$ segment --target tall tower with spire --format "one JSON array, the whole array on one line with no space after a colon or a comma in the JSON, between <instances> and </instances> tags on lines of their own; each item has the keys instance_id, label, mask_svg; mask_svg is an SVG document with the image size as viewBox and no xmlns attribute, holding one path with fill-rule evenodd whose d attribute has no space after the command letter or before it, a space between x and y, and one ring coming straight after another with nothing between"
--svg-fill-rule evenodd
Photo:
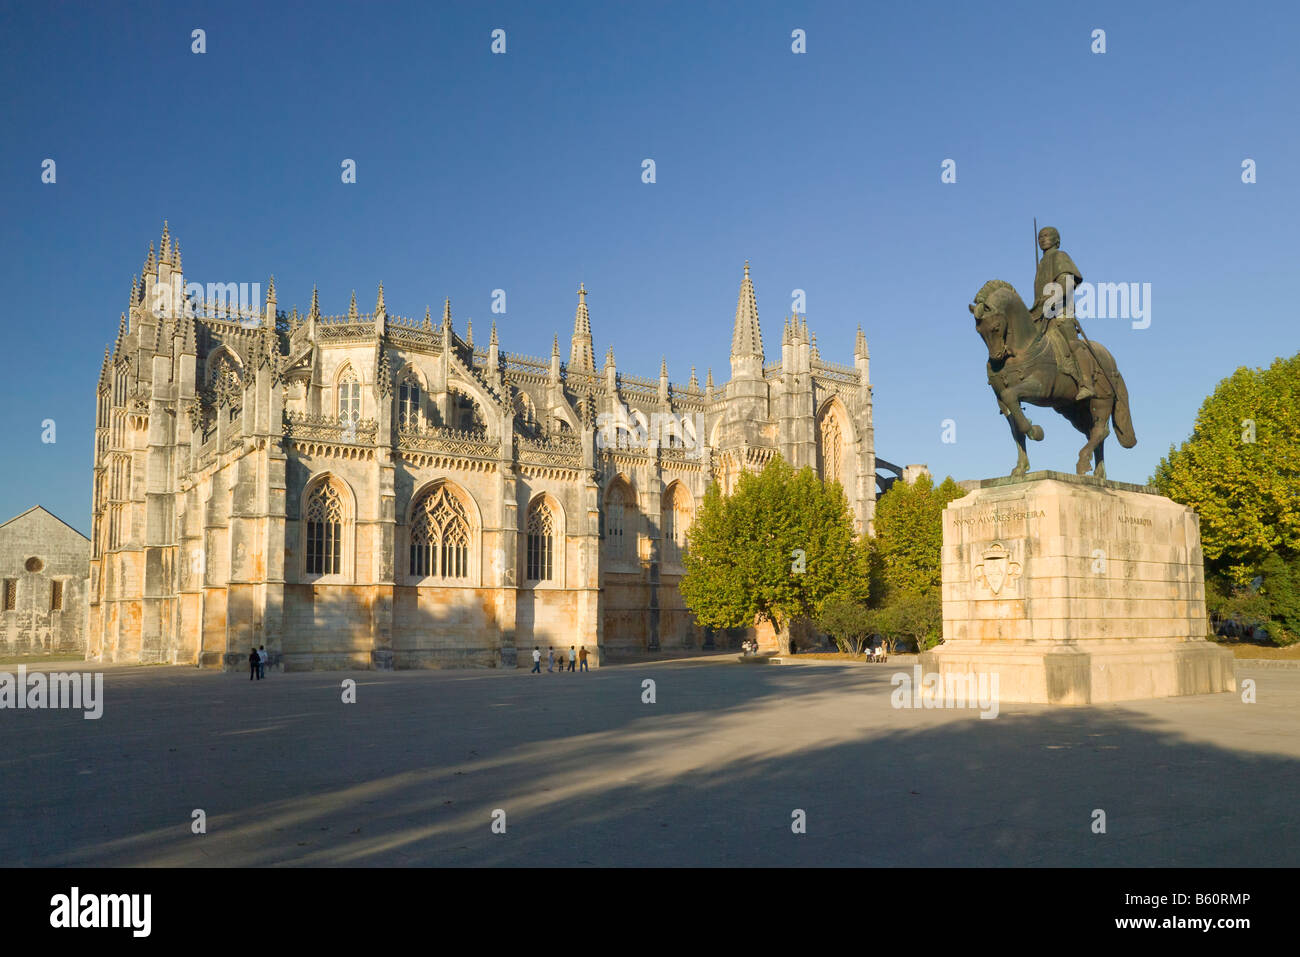
<instances>
[{"instance_id":1,"label":"tall tower with spire","mask_svg":"<svg viewBox=\"0 0 1300 957\"><path fill-rule=\"evenodd\" d=\"M585 283L581 283L578 292L579 300L575 315L568 369L572 371L590 374L595 374L594 356L590 320L586 297Z\"/></svg>"}]
</instances>

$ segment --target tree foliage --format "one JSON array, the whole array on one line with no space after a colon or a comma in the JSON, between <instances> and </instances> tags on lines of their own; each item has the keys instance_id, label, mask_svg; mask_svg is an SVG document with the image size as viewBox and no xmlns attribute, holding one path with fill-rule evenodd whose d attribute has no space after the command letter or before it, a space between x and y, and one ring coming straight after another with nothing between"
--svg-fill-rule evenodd
<instances>
[{"instance_id":1,"label":"tree foliage","mask_svg":"<svg viewBox=\"0 0 1300 957\"><path fill-rule=\"evenodd\" d=\"M873 594L878 605L886 604L894 596L909 594L924 596L937 591L941 583L942 517L943 509L952 501L966 494L949 476L936 489L929 475L923 473L912 484L896 481L877 503L875 518L875 536L872 559Z\"/></svg>"},{"instance_id":2,"label":"tree foliage","mask_svg":"<svg viewBox=\"0 0 1300 957\"><path fill-rule=\"evenodd\" d=\"M1300 354L1284 360L1279 358L1267 369L1240 368L1221 382L1200 408L1191 437L1161 460L1151 481L1163 495L1193 508L1200 515L1202 544L1208 571L1225 575L1234 585L1242 586L1257 576L1267 556L1275 554L1285 564L1300 553Z\"/></svg>"},{"instance_id":3,"label":"tree foliage","mask_svg":"<svg viewBox=\"0 0 1300 957\"><path fill-rule=\"evenodd\" d=\"M871 632L882 635L889 653L895 652L899 640L906 640L915 645L918 652L938 644L942 636L942 608L939 592L936 590L924 595L912 591L894 595L883 607L870 610L869 621Z\"/></svg>"},{"instance_id":4,"label":"tree foliage","mask_svg":"<svg viewBox=\"0 0 1300 957\"><path fill-rule=\"evenodd\" d=\"M689 532L680 591L688 607L700 623L717 628L747 627L759 620L769 620L780 635L787 636L790 622L797 617L815 617L831 597L865 602L867 595L864 552L855 539L852 519L841 485L822 482L809 467L796 472L777 456L760 473L742 472L732 495L724 497L716 484L711 486Z\"/></svg>"},{"instance_id":5,"label":"tree foliage","mask_svg":"<svg viewBox=\"0 0 1300 957\"><path fill-rule=\"evenodd\" d=\"M826 601L816 623L818 628L830 635L841 652L857 655L861 654L869 638L876 630L873 625L872 612L862 603L842 598L833 598Z\"/></svg>"},{"instance_id":6,"label":"tree foliage","mask_svg":"<svg viewBox=\"0 0 1300 957\"><path fill-rule=\"evenodd\" d=\"M949 476L936 488L928 474L921 474L914 483L896 482L878 501L875 516L875 535L868 558L872 603L871 628L885 639L887 648L892 652L900 640L914 644L919 651L938 644L942 637L941 585L942 581L942 514L947 505L966 493Z\"/></svg>"}]
</instances>

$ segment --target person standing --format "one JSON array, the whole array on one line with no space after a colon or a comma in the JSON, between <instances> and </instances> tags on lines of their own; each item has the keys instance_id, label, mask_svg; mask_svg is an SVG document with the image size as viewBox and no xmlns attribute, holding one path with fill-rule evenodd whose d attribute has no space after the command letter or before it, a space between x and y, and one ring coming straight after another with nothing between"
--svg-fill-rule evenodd
<instances>
[{"instance_id":1,"label":"person standing","mask_svg":"<svg viewBox=\"0 0 1300 957\"><path fill-rule=\"evenodd\" d=\"M549 674L554 671L555 655L553 646L548 646L548 651L547 655L548 665L547 670Z\"/></svg>"},{"instance_id":2,"label":"person standing","mask_svg":"<svg viewBox=\"0 0 1300 957\"><path fill-rule=\"evenodd\" d=\"M580 664L579 669L580 672L588 672L588 652L585 645L578 653L578 656Z\"/></svg>"},{"instance_id":3,"label":"person standing","mask_svg":"<svg viewBox=\"0 0 1300 957\"><path fill-rule=\"evenodd\" d=\"M250 667L250 681L257 677L259 658L256 648L252 648L250 651L249 661Z\"/></svg>"},{"instance_id":4,"label":"person standing","mask_svg":"<svg viewBox=\"0 0 1300 957\"><path fill-rule=\"evenodd\" d=\"M540 665L541 655L539 646L535 646L532 654L533 660L533 667L530 673L536 673L540 674Z\"/></svg>"},{"instance_id":5,"label":"person standing","mask_svg":"<svg viewBox=\"0 0 1300 957\"><path fill-rule=\"evenodd\" d=\"M575 646L571 645L568 654L568 672L575 672L576 662L576 653Z\"/></svg>"},{"instance_id":6,"label":"person standing","mask_svg":"<svg viewBox=\"0 0 1300 957\"><path fill-rule=\"evenodd\" d=\"M264 645L260 645L258 651L258 676L259 680L265 677L265 668L269 658L268 654L265 649Z\"/></svg>"}]
</instances>

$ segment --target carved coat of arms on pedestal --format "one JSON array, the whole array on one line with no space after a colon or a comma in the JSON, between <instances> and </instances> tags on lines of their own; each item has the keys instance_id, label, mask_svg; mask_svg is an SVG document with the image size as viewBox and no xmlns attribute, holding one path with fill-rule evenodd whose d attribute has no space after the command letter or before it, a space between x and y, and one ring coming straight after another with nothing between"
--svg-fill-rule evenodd
<instances>
[{"instance_id":1,"label":"carved coat of arms on pedestal","mask_svg":"<svg viewBox=\"0 0 1300 957\"><path fill-rule=\"evenodd\" d=\"M985 587L995 596L1003 597L1004 588L1008 594L1017 589L1022 567L1009 548L999 541L979 548L976 552L972 579L977 586Z\"/></svg>"}]
</instances>

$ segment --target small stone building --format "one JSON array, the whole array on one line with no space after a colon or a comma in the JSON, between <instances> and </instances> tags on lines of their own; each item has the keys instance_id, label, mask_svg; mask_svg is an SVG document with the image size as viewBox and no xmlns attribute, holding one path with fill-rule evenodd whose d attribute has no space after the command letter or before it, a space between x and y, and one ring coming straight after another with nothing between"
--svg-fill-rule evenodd
<instances>
[{"instance_id":1,"label":"small stone building","mask_svg":"<svg viewBox=\"0 0 1300 957\"><path fill-rule=\"evenodd\" d=\"M41 506L35 506L0 525L0 657L85 653L90 540Z\"/></svg>"}]
</instances>

